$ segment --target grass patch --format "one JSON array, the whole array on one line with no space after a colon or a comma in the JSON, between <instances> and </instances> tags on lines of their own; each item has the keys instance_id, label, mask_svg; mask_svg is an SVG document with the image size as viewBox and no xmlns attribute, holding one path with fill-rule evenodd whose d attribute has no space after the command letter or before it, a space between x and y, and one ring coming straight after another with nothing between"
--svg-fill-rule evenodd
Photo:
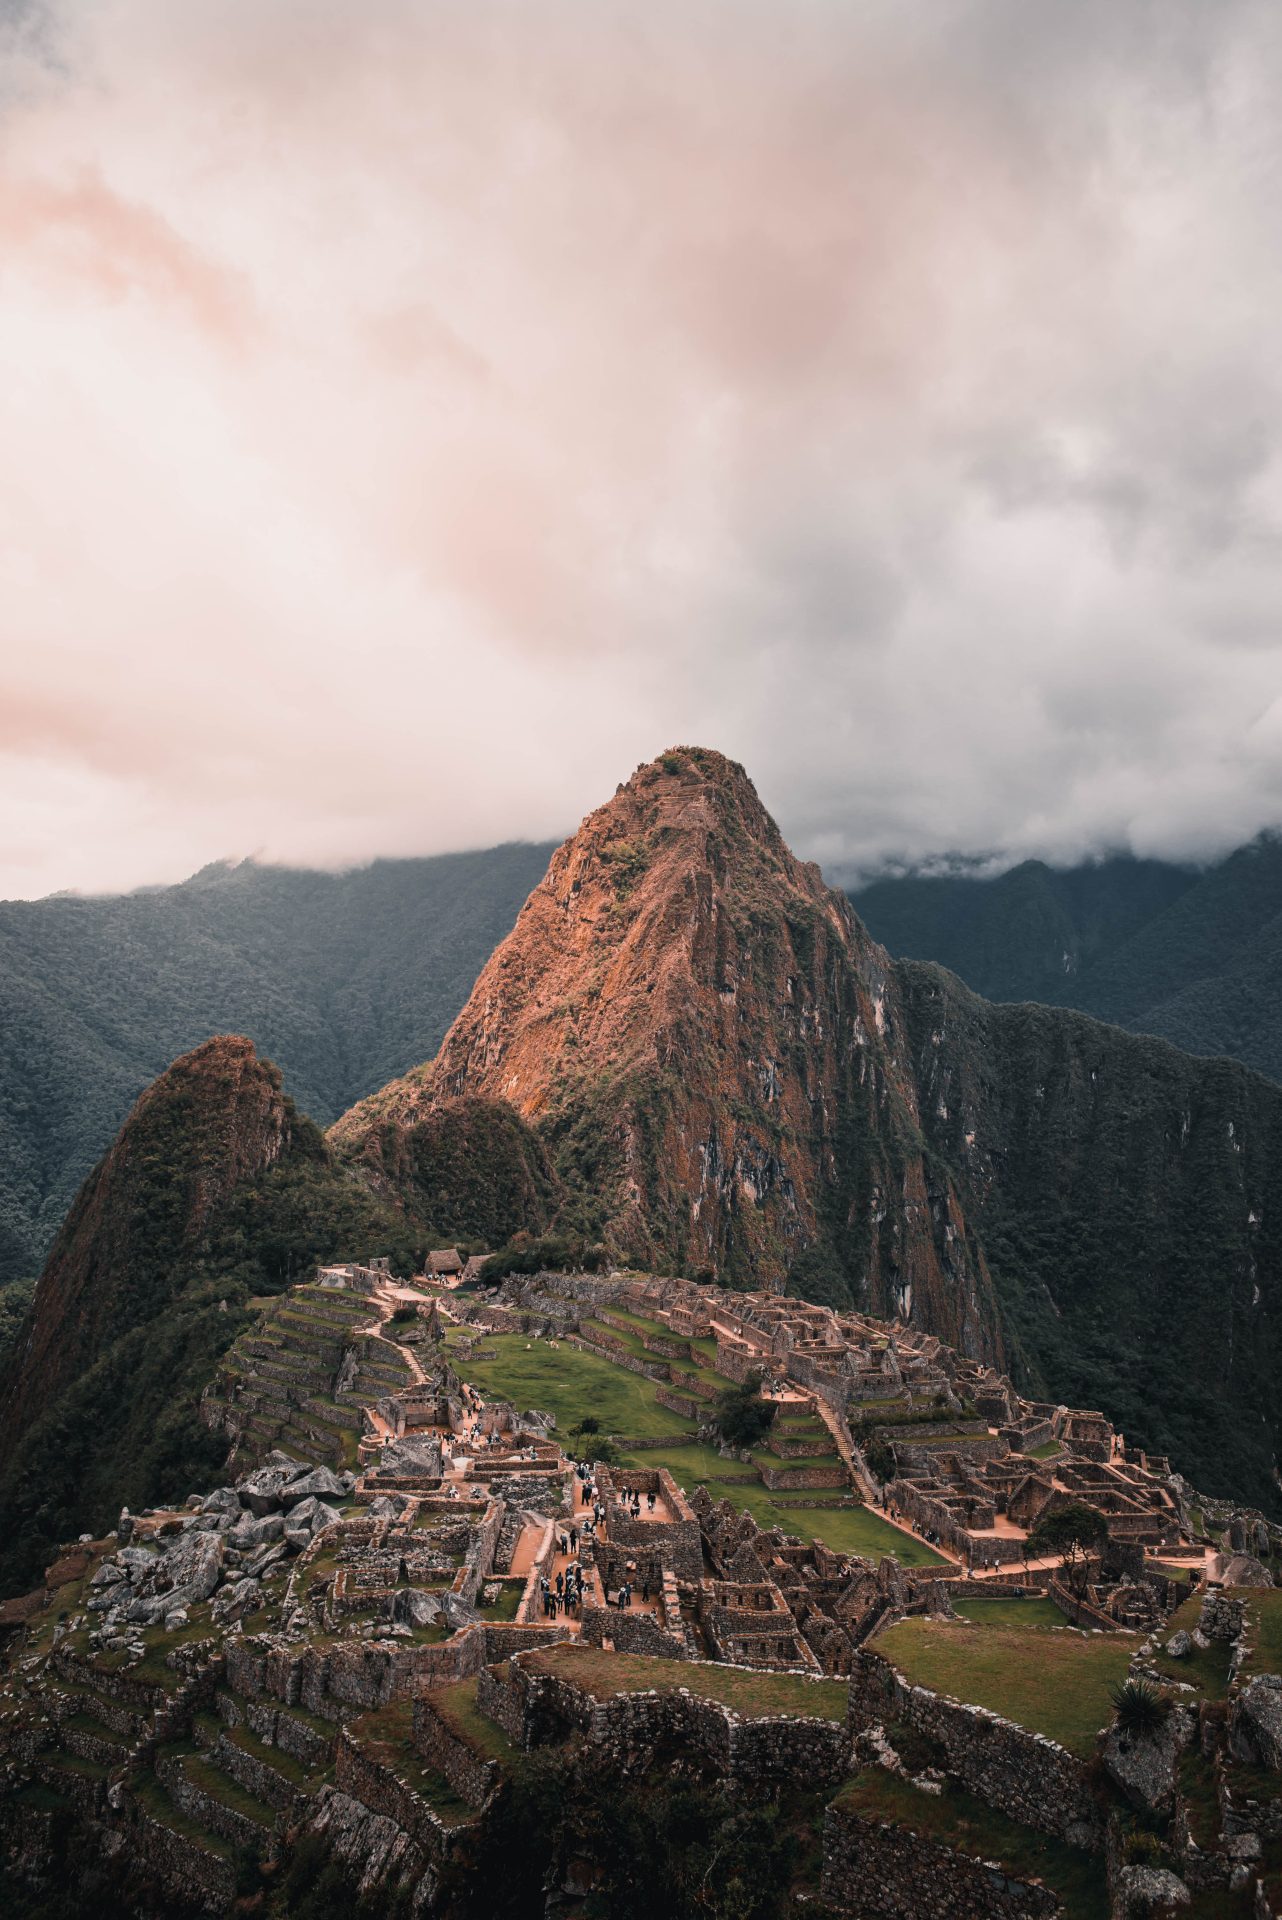
<instances>
[{"instance_id":1,"label":"grass patch","mask_svg":"<svg viewBox=\"0 0 1282 1920\"><path fill-rule=\"evenodd\" d=\"M553 1350L545 1340L528 1341L522 1334L486 1336L485 1348L494 1358L451 1358L459 1372L489 1397L510 1400L522 1410L533 1407L552 1413L562 1436L586 1414L598 1419L602 1431L644 1437L692 1435L694 1424L656 1402L654 1382L564 1343Z\"/></svg>"},{"instance_id":2,"label":"grass patch","mask_svg":"<svg viewBox=\"0 0 1282 1920\"><path fill-rule=\"evenodd\" d=\"M929 1546L902 1532L868 1507L853 1507L848 1509L790 1508L776 1506L771 1524L779 1525L807 1540L817 1537L834 1550L876 1559L891 1556L907 1567L947 1566L946 1560Z\"/></svg>"},{"instance_id":3,"label":"grass patch","mask_svg":"<svg viewBox=\"0 0 1282 1920\"><path fill-rule=\"evenodd\" d=\"M524 1590L525 1580L519 1579L504 1579L498 1597L492 1605L480 1604L479 1610L485 1619L495 1622L509 1622L515 1619Z\"/></svg>"},{"instance_id":4,"label":"grass patch","mask_svg":"<svg viewBox=\"0 0 1282 1920\"><path fill-rule=\"evenodd\" d=\"M941 1795L927 1795L900 1778L876 1767L859 1773L838 1795L838 1803L872 1819L889 1822L937 1841L971 1857L997 1863L1015 1878L1040 1880L1060 1897L1067 1920L1107 1920L1109 1908L1103 1855L1091 1855L1007 1819L950 1781Z\"/></svg>"},{"instance_id":5,"label":"grass patch","mask_svg":"<svg viewBox=\"0 0 1282 1920\"><path fill-rule=\"evenodd\" d=\"M1111 1689L1123 1683L1136 1642L1133 1634L1082 1634L1068 1628L980 1626L968 1620L950 1623L914 1617L892 1625L877 1636L872 1644L912 1682L986 1708L1029 1730L1052 1738L1083 1760L1094 1756L1097 1732L1112 1723Z\"/></svg>"},{"instance_id":6,"label":"grass patch","mask_svg":"<svg viewBox=\"0 0 1282 1920\"><path fill-rule=\"evenodd\" d=\"M1214 1641L1205 1649L1194 1647L1185 1659L1176 1659L1165 1653L1159 1645L1151 1661L1153 1668L1165 1678L1194 1685L1207 1699L1224 1699L1227 1694L1232 1648L1229 1642ZM1163 1642L1180 1629L1191 1632L1197 1627L1203 1599L1195 1594L1181 1604L1166 1623L1161 1636Z\"/></svg>"},{"instance_id":7,"label":"grass patch","mask_svg":"<svg viewBox=\"0 0 1282 1920\"><path fill-rule=\"evenodd\" d=\"M680 1687L698 1696L718 1701L745 1717L784 1715L838 1722L845 1719L849 1690L845 1680L810 1680L801 1675L749 1671L706 1662L687 1662L611 1653L567 1642L526 1655L526 1663L570 1681L598 1700L619 1694Z\"/></svg>"},{"instance_id":8,"label":"grass patch","mask_svg":"<svg viewBox=\"0 0 1282 1920\"><path fill-rule=\"evenodd\" d=\"M1008 1595L987 1595L982 1592L953 1595L954 1609L966 1619L988 1627L1064 1626L1065 1616L1052 1600L1043 1596L1021 1598Z\"/></svg>"},{"instance_id":9,"label":"grass patch","mask_svg":"<svg viewBox=\"0 0 1282 1920\"><path fill-rule=\"evenodd\" d=\"M1025 1457L1035 1460L1044 1461L1059 1457L1063 1450L1062 1443L1051 1439L1035 1448L1027 1450Z\"/></svg>"},{"instance_id":10,"label":"grass patch","mask_svg":"<svg viewBox=\"0 0 1282 1920\"><path fill-rule=\"evenodd\" d=\"M495 1761L505 1768L511 1767L516 1751L505 1732L477 1707L477 1679L473 1677L441 1689L433 1689L427 1697L431 1707L452 1732L482 1758Z\"/></svg>"}]
</instances>

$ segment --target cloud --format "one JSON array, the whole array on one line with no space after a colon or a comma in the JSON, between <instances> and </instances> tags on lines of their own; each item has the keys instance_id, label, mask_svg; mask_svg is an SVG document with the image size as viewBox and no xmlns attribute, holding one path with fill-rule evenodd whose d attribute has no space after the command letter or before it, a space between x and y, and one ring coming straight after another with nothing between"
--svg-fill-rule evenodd
<instances>
[{"instance_id":1,"label":"cloud","mask_svg":"<svg viewBox=\"0 0 1282 1920\"><path fill-rule=\"evenodd\" d=\"M505 0L447 1L57 0L0 8L0 357L21 377L0 383L0 893L118 886L179 876L222 854L329 863L566 832L638 762L676 739L701 739L745 761L794 844L840 874L941 853L1070 860L1106 847L1201 857L1281 818L1277 712L1282 690L1282 405L1278 368L1281 37L1263 0L1085 0L1074 9L974 0L915 10L884 0Z\"/></svg>"}]
</instances>

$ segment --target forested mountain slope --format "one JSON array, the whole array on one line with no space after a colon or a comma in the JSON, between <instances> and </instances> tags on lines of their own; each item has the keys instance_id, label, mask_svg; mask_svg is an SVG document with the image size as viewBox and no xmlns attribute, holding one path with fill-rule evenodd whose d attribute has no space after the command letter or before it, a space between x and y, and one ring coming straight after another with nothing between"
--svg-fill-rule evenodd
<instances>
[{"instance_id":1,"label":"forested mountain slope","mask_svg":"<svg viewBox=\"0 0 1282 1920\"><path fill-rule=\"evenodd\" d=\"M141 1090L176 1057L214 1033L244 1032L281 1067L289 1094L322 1125L414 1061L434 1052L486 959L546 867L550 848L513 844L479 853L390 861L338 875L245 864L209 868L182 885L117 896L0 903L0 1280L35 1275L81 1182L108 1146Z\"/></svg>"},{"instance_id":2,"label":"forested mountain slope","mask_svg":"<svg viewBox=\"0 0 1282 1920\"><path fill-rule=\"evenodd\" d=\"M1282 838L1266 834L1206 870L1120 858L1062 871L1029 861L996 878L903 876L880 878L850 896L871 931L894 955L939 962L987 998L1000 1001L1033 1000L1074 1007L1137 1031L1158 1035L1193 1053L1227 1055L1282 1081Z\"/></svg>"},{"instance_id":3,"label":"forested mountain slope","mask_svg":"<svg viewBox=\"0 0 1282 1920\"><path fill-rule=\"evenodd\" d=\"M1165 1454L1209 1492L1234 1494L1275 1513L1281 1508L1277 1470L1282 1430L1282 1089L1229 1059L1199 1060L1164 1042L1128 1034L1077 1013L1029 1004L993 1005L939 967L901 962L897 969L918 1077L920 1108L930 1148L954 1169L970 1226L982 1244L998 1295L1009 1361L1027 1392L1106 1409L1136 1444Z\"/></svg>"}]
</instances>

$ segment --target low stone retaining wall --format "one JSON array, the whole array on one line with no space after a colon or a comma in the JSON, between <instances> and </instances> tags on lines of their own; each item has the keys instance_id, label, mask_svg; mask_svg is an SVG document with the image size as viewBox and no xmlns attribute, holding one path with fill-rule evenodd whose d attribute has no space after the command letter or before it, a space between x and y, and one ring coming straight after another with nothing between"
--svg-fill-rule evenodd
<instances>
[{"instance_id":1,"label":"low stone retaining wall","mask_svg":"<svg viewBox=\"0 0 1282 1920\"><path fill-rule=\"evenodd\" d=\"M899 1826L871 1820L839 1802L825 1810L823 1834L822 1898L834 1907L857 1915L860 1920L901 1920L910 1915L929 1915L932 1920L1039 1920L1060 1913L1059 1901L1040 1883L1012 1879L1002 1868L976 1860Z\"/></svg>"},{"instance_id":2,"label":"low stone retaining wall","mask_svg":"<svg viewBox=\"0 0 1282 1920\"><path fill-rule=\"evenodd\" d=\"M566 1333L564 1337L567 1343L581 1348L626 1369L658 1382L668 1381L670 1377L670 1368L668 1364L659 1360L647 1361L621 1347L608 1346L579 1335Z\"/></svg>"},{"instance_id":3,"label":"low stone retaining wall","mask_svg":"<svg viewBox=\"0 0 1282 1920\"><path fill-rule=\"evenodd\" d=\"M277 1770L224 1735L218 1741L214 1750L214 1758L220 1769L260 1801L280 1813L291 1814L303 1796L300 1790Z\"/></svg>"},{"instance_id":4,"label":"low stone retaining wall","mask_svg":"<svg viewBox=\"0 0 1282 1920\"><path fill-rule=\"evenodd\" d=\"M415 1701L413 1715L413 1744L425 1763L444 1776L457 1795L472 1809L479 1810L487 1804L501 1782L502 1774L498 1763L482 1755L448 1725L429 1694Z\"/></svg>"},{"instance_id":5,"label":"low stone retaining wall","mask_svg":"<svg viewBox=\"0 0 1282 1920\"><path fill-rule=\"evenodd\" d=\"M1061 1837L1079 1847L1098 1849L1103 1846L1103 1818L1089 1790L1087 1765L1052 1740L1019 1727L988 1711L909 1684L883 1656L866 1647L856 1652L850 1686L850 1725L853 1733L899 1718L942 1748L948 1769L965 1787L1008 1818Z\"/></svg>"},{"instance_id":6,"label":"low stone retaining wall","mask_svg":"<svg viewBox=\"0 0 1282 1920\"><path fill-rule=\"evenodd\" d=\"M135 1804L131 1811L130 1825L136 1837L133 1850L139 1859L145 1861L147 1869L172 1892L219 1912L230 1911L236 1896L236 1876L234 1863L178 1834Z\"/></svg>"},{"instance_id":7,"label":"low stone retaining wall","mask_svg":"<svg viewBox=\"0 0 1282 1920\"><path fill-rule=\"evenodd\" d=\"M679 1688L622 1694L599 1701L564 1677L527 1669L513 1662L505 1681L495 1678L495 1686L506 1686L513 1698L503 1707L504 1725L523 1748L562 1740L567 1729L577 1730L612 1762L630 1769L647 1766L659 1752L675 1750L695 1753L722 1777L746 1783L803 1779L815 1785L838 1782L849 1769L852 1736L844 1724L795 1716L742 1717L720 1703Z\"/></svg>"},{"instance_id":8,"label":"low stone retaining wall","mask_svg":"<svg viewBox=\"0 0 1282 1920\"><path fill-rule=\"evenodd\" d=\"M658 1403L686 1418L697 1421L706 1409L696 1397L687 1392L682 1392L672 1387L659 1385L656 1389L655 1398Z\"/></svg>"},{"instance_id":9,"label":"low stone retaining wall","mask_svg":"<svg viewBox=\"0 0 1282 1920\"><path fill-rule=\"evenodd\" d=\"M336 1756L335 1782L339 1789L373 1813L393 1822L412 1838L429 1857L440 1858L450 1846L453 1835L419 1793L391 1767L373 1757L350 1732L344 1731L340 1738Z\"/></svg>"},{"instance_id":10,"label":"low stone retaining wall","mask_svg":"<svg viewBox=\"0 0 1282 1920\"><path fill-rule=\"evenodd\" d=\"M760 1479L770 1491L784 1491L794 1489L848 1488L851 1484L849 1471L842 1465L824 1468L805 1467L798 1469L763 1466L759 1467Z\"/></svg>"},{"instance_id":11,"label":"low stone retaining wall","mask_svg":"<svg viewBox=\"0 0 1282 1920\"><path fill-rule=\"evenodd\" d=\"M176 1808L198 1825L237 1846L260 1851L266 1831L257 1822L207 1793L189 1778L178 1756L160 1754L154 1771Z\"/></svg>"},{"instance_id":12,"label":"low stone retaining wall","mask_svg":"<svg viewBox=\"0 0 1282 1920\"><path fill-rule=\"evenodd\" d=\"M683 1660L688 1656L684 1638L668 1632L651 1613L594 1605L582 1608L580 1637L585 1644L601 1647L608 1641L617 1652Z\"/></svg>"}]
</instances>

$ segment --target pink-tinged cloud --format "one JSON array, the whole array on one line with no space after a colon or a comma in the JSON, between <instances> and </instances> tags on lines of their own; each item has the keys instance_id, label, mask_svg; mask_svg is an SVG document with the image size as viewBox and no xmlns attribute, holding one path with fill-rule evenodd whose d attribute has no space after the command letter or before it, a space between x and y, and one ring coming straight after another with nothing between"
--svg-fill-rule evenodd
<instances>
[{"instance_id":1,"label":"pink-tinged cloud","mask_svg":"<svg viewBox=\"0 0 1282 1920\"><path fill-rule=\"evenodd\" d=\"M1282 659L1282 404L1273 343L1280 304L1278 39L1263 3L1031 8L1022 0L920 10L881 0L479 0L464 9L440 0L59 0L0 19L0 893L174 878L223 853L329 863L564 831L639 760L675 739L706 739L746 761L797 843L839 869L938 852L1212 851L1282 816L1274 718Z\"/></svg>"}]
</instances>

